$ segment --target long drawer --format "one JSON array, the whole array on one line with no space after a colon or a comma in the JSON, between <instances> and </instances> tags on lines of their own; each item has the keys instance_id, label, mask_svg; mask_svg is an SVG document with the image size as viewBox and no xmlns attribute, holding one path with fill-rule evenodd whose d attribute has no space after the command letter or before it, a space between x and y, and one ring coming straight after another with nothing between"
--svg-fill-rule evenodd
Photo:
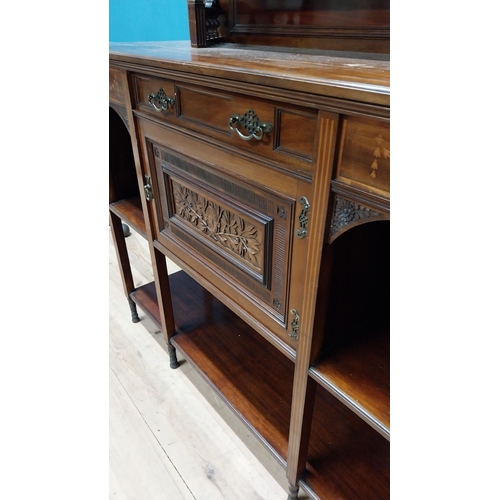
<instances>
[{"instance_id":1,"label":"long drawer","mask_svg":"<svg viewBox=\"0 0 500 500\"><path fill-rule=\"evenodd\" d=\"M232 145L246 154L259 155L274 161L286 167L309 174L314 169L314 151L317 122L317 111L267 100L219 90L211 87L192 84L135 73L132 77L134 92L134 108L168 123L199 133L202 137L213 138Z\"/></svg>"}]
</instances>

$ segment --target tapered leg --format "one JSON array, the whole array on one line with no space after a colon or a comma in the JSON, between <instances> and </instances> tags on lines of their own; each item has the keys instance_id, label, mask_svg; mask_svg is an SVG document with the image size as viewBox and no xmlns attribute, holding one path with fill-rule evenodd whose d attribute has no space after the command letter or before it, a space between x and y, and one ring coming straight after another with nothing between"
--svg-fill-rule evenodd
<instances>
[{"instance_id":1,"label":"tapered leg","mask_svg":"<svg viewBox=\"0 0 500 500\"><path fill-rule=\"evenodd\" d=\"M132 316L132 321L136 324L139 320L135 303L130 299L130 295L135 289L125 238L123 224L120 218L110 211L109 213L110 219L110 226L115 248L125 294L128 300Z\"/></svg>"},{"instance_id":2,"label":"tapered leg","mask_svg":"<svg viewBox=\"0 0 500 500\"><path fill-rule=\"evenodd\" d=\"M156 288L159 309L162 321L162 332L167 345L170 361L170 366L173 370L179 367L175 347L171 344L170 339L174 336L176 331L173 311L168 273L165 256L150 243L152 262Z\"/></svg>"}]
</instances>

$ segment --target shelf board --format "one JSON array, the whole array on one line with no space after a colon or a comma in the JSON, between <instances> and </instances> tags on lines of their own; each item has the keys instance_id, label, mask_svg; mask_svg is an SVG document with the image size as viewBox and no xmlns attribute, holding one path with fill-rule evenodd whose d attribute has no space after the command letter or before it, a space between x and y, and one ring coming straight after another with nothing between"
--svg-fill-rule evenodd
<instances>
[{"instance_id":1,"label":"shelf board","mask_svg":"<svg viewBox=\"0 0 500 500\"><path fill-rule=\"evenodd\" d=\"M310 371L310 375L326 389L340 399L358 415L388 440L390 436L390 340L389 327L380 326L331 348Z\"/></svg>"},{"instance_id":2,"label":"shelf board","mask_svg":"<svg viewBox=\"0 0 500 500\"><path fill-rule=\"evenodd\" d=\"M227 403L230 407L274 455L282 465L285 465L288 445L294 363L282 354L236 315L185 273L181 271L170 276L170 282L177 334L170 340L205 378Z\"/></svg>"},{"instance_id":3,"label":"shelf board","mask_svg":"<svg viewBox=\"0 0 500 500\"><path fill-rule=\"evenodd\" d=\"M155 282L151 282L147 284L139 287L130 294L131 299L150 317L157 326L161 329L161 321L157 297Z\"/></svg>"},{"instance_id":4,"label":"shelf board","mask_svg":"<svg viewBox=\"0 0 500 500\"><path fill-rule=\"evenodd\" d=\"M390 496L390 442L375 431L336 398L318 384L316 395L306 472L300 482L301 486L314 497L335 500L388 500Z\"/></svg>"},{"instance_id":5,"label":"shelf board","mask_svg":"<svg viewBox=\"0 0 500 500\"><path fill-rule=\"evenodd\" d=\"M147 237L143 210L140 195L126 199L123 199L110 204L109 209L145 238Z\"/></svg>"},{"instance_id":6,"label":"shelf board","mask_svg":"<svg viewBox=\"0 0 500 500\"><path fill-rule=\"evenodd\" d=\"M294 363L280 352L184 272L180 271L169 276L177 333L172 339L172 343L205 378L236 414L263 443L282 465L286 465L294 367ZM300 483L313 498L387 500L389 496L389 441L368 425L328 390L318 383L316 395L306 471ZM133 291L133 299L144 311L158 310L154 282ZM317 377L331 372L326 368L337 355L334 351L322 362L323 372L319 371L320 366L314 368ZM349 353L351 349L347 345L344 352ZM349 356L345 355L343 359L346 364Z\"/></svg>"}]
</instances>

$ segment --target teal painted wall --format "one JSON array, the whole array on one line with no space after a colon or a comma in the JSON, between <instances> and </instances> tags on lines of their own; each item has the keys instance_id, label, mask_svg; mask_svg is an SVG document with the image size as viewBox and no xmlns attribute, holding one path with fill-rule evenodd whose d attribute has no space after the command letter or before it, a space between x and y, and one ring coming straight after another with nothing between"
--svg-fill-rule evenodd
<instances>
[{"instance_id":1,"label":"teal painted wall","mask_svg":"<svg viewBox=\"0 0 500 500\"><path fill-rule=\"evenodd\" d=\"M154 41L173 40L189 40L189 33L187 0L109 0L109 42L116 42Z\"/></svg>"}]
</instances>

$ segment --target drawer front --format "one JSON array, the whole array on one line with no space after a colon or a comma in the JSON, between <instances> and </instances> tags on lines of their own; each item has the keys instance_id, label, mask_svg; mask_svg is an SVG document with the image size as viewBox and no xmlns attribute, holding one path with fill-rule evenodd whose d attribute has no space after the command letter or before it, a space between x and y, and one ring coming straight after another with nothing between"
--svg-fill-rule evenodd
<instances>
[{"instance_id":1,"label":"drawer front","mask_svg":"<svg viewBox=\"0 0 500 500\"><path fill-rule=\"evenodd\" d=\"M308 172L312 170L314 145L316 130L316 113L274 102L228 93L224 93L206 88L190 86L177 86L176 91L179 98L179 121L184 126L226 141L244 151L262 156Z\"/></svg>"},{"instance_id":2,"label":"drawer front","mask_svg":"<svg viewBox=\"0 0 500 500\"><path fill-rule=\"evenodd\" d=\"M286 305L288 301L288 280L291 250L294 207L295 201L266 191L243 181L221 173L148 140L147 145L149 160L155 171L156 190L160 194L156 201L156 211L158 215L157 241L168 247L168 241L173 240L189 250L199 262L223 276L237 288L245 298L256 304L284 328L286 324Z\"/></svg>"},{"instance_id":3,"label":"drawer front","mask_svg":"<svg viewBox=\"0 0 500 500\"><path fill-rule=\"evenodd\" d=\"M110 67L109 70L109 101L120 106L125 107L126 101L127 92L126 83L126 76L125 71L116 68Z\"/></svg>"},{"instance_id":4,"label":"drawer front","mask_svg":"<svg viewBox=\"0 0 500 500\"><path fill-rule=\"evenodd\" d=\"M275 112L274 105L270 102L247 98L229 93L224 93L207 88L190 86L178 86L177 90L179 97L179 118L186 127L195 128L208 134L215 134L241 147L247 147L256 152L263 154L273 148Z\"/></svg>"},{"instance_id":5,"label":"drawer front","mask_svg":"<svg viewBox=\"0 0 500 500\"><path fill-rule=\"evenodd\" d=\"M134 108L150 114L161 119L169 120L176 117L175 109L176 107L176 99L174 83L172 81L150 77L146 75L133 75L132 79L133 83L133 104Z\"/></svg>"},{"instance_id":6,"label":"drawer front","mask_svg":"<svg viewBox=\"0 0 500 500\"><path fill-rule=\"evenodd\" d=\"M203 136L216 139L231 145L246 154L259 155L277 162L283 167L308 173L312 172L314 161L314 151L317 123L317 112L266 100L236 94L198 85L193 85L150 77L145 75L133 75L135 93L135 108L176 126L191 130ZM161 97L166 105L161 106Z\"/></svg>"},{"instance_id":7,"label":"drawer front","mask_svg":"<svg viewBox=\"0 0 500 500\"><path fill-rule=\"evenodd\" d=\"M356 117L345 117L343 121L341 143L339 159L336 171L336 178L341 181L388 198L390 194L390 126L388 122Z\"/></svg>"}]
</instances>

